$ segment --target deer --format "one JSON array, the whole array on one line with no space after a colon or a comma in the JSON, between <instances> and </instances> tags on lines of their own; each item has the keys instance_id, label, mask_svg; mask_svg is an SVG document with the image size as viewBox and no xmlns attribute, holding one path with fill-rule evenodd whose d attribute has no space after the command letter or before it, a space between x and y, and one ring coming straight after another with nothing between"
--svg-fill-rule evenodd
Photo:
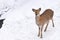
<instances>
[{"instance_id":1,"label":"deer","mask_svg":"<svg viewBox=\"0 0 60 40\"><path fill-rule=\"evenodd\" d=\"M38 31L39 29L38 34L38 38L40 36L41 39L42 37L42 32L45 24L46 24L46 28L45 26L44 32L46 32L50 19L52 22L52 26L54 27L53 17L54 13L55 12L51 9L47 9L41 14L40 15L41 9L42 8L36 9L32 8L32 10L35 14L35 18L37 26L38 26Z\"/></svg>"}]
</instances>

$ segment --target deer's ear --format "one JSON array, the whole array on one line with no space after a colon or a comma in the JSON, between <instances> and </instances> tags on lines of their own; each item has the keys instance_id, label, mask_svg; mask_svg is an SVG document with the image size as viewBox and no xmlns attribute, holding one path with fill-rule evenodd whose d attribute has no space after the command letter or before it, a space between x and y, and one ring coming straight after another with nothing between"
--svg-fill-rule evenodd
<instances>
[{"instance_id":1,"label":"deer's ear","mask_svg":"<svg viewBox=\"0 0 60 40\"><path fill-rule=\"evenodd\" d=\"M33 13L35 10L36 9L32 9Z\"/></svg>"},{"instance_id":2,"label":"deer's ear","mask_svg":"<svg viewBox=\"0 0 60 40\"><path fill-rule=\"evenodd\" d=\"M41 8L38 9L41 11Z\"/></svg>"}]
</instances>

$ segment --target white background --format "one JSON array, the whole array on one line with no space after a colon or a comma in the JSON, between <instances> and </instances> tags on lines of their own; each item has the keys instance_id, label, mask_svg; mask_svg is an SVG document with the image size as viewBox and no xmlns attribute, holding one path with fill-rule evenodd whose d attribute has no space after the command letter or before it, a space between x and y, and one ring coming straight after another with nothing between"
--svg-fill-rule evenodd
<instances>
[{"instance_id":1,"label":"white background","mask_svg":"<svg viewBox=\"0 0 60 40\"><path fill-rule=\"evenodd\" d=\"M0 17L0 19L6 19L4 20L2 28L0 29L0 40L60 40L60 0L0 0L0 14L4 14ZM55 24L55 27L54 28L52 27L52 23L50 22L48 28L46 32L43 32L43 38L41 39L40 37L37 36L38 33L38 26L35 24L35 14L33 13L32 8L38 9L38 8L41 8L41 13L43 13L45 9L45 10L47 9L50 8L50 9L54 10L54 24ZM5 12L6 10L7 12ZM7 7L7 8L6 7ZM9 9L9 10L8 9ZM8 11L7 10L8 10Z\"/></svg>"}]
</instances>

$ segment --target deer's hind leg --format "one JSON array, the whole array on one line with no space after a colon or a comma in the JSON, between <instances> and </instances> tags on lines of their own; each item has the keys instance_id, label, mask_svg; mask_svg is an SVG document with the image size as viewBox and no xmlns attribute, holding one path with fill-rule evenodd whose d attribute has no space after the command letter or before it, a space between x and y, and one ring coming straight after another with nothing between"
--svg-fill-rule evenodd
<instances>
[{"instance_id":1,"label":"deer's hind leg","mask_svg":"<svg viewBox=\"0 0 60 40\"><path fill-rule=\"evenodd\" d=\"M46 26L44 30L44 32L46 32L49 22L50 21L48 21Z\"/></svg>"},{"instance_id":2,"label":"deer's hind leg","mask_svg":"<svg viewBox=\"0 0 60 40\"><path fill-rule=\"evenodd\" d=\"M52 24L54 28L54 23L52 18Z\"/></svg>"}]
</instances>

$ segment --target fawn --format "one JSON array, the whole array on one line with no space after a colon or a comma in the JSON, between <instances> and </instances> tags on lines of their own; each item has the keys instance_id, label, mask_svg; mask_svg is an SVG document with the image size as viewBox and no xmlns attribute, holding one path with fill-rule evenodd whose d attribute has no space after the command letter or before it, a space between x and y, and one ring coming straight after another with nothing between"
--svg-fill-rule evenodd
<instances>
[{"instance_id":1,"label":"fawn","mask_svg":"<svg viewBox=\"0 0 60 40\"><path fill-rule=\"evenodd\" d=\"M39 29L38 34L38 38L40 36L41 39L42 37L42 32L44 24L47 24L44 30L44 33L47 29L47 27L49 23L49 20L52 20L53 28L54 26L53 18L54 12L54 11L50 9L46 9L40 16L39 14L41 10L41 8L37 9L32 9L33 13L34 11L35 13L36 24L37 24Z\"/></svg>"}]
</instances>

